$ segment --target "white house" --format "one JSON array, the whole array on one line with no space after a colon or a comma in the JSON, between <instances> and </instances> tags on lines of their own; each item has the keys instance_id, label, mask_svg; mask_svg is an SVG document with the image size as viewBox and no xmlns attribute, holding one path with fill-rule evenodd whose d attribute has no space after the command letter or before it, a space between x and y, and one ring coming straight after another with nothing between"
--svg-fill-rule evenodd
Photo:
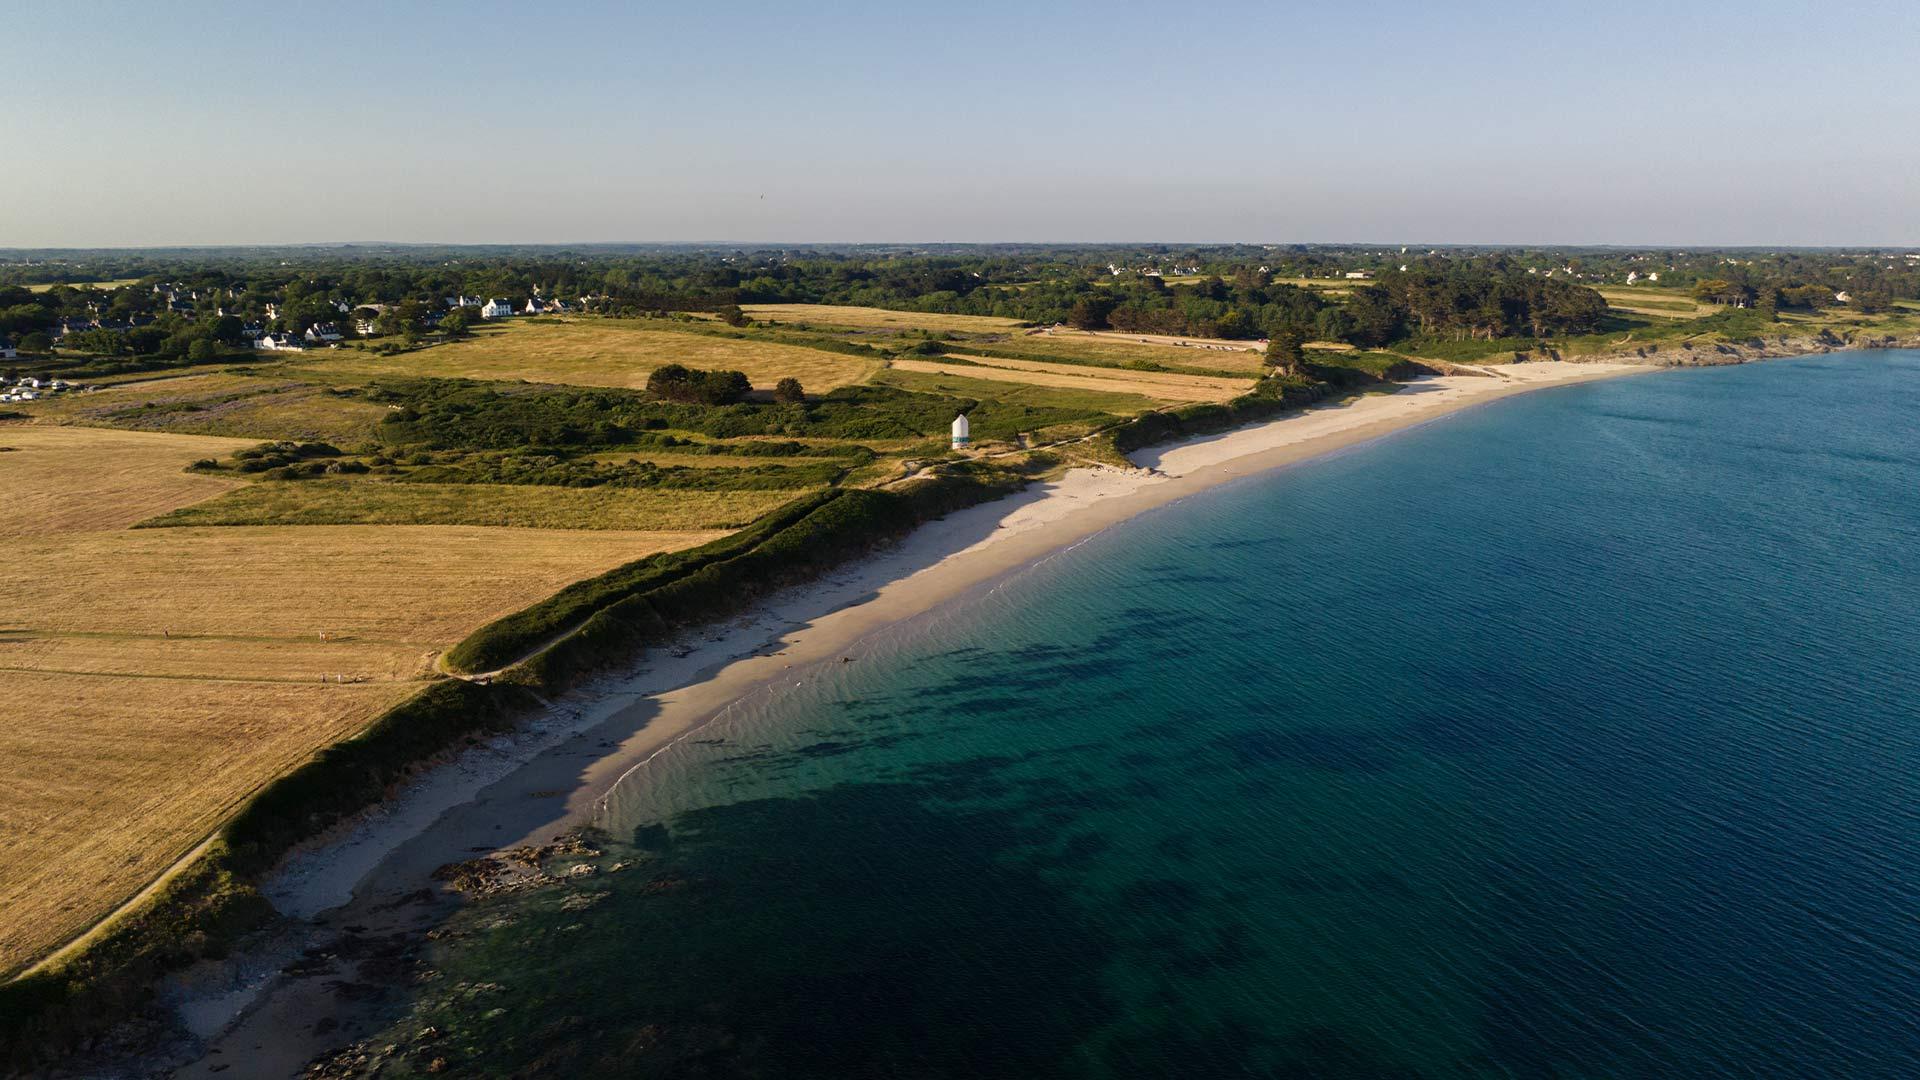
<instances>
[{"instance_id":1,"label":"white house","mask_svg":"<svg viewBox=\"0 0 1920 1080\"><path fill-rule=\"evenodd\" d=\"M538 315L546 312L546 307L540 299L536 297L529 300L523 309L523 314L528 315Z\"/></svg>"},{"instance_id":2,"label":"white house","mask_svg":"<svg viewBox=\"0 0 1920 1080\"><path fill-rule=\"evenodd\" d=\"M504 318L512 316L513 308L508 301L500 299L490 299L481 309L481 318L488 319Z\"/></svg>"},{"instance_id":3,"label":"white house","mask_svg":"<svg viewBox=\"0 0 1920 1080\"><path fill-rule=\"evenodd\" d=\"M300 351L305 348L304 344L290 333L282 332L263 335L255 341L255 348L272 351Z\"/></svg>"},{"instance_id":4,"label":"white house","mask_svg":"<svg viewBox=\"0 0 1920 1080\"><path fill-rule=\"evenodd\" d=\"M0 359L13 359L18 357L17 348L10 340L0 339Z\"/></svg>"},{"instance_id":5,"label":"white house","mask_svg":"<svg viewBox=\"0 0 1920 1080\"><path fill-rule=\"evenodd\" d=\"M964 414L959 414L953 421L951 427L951 447L956 450L964 449L970 447L970 423L968 417Z\"/></svg>"},{"instance_id":6,"label":"white house","mask_svg":"<svg viewBox=\"0 0 1920 1080\"><path fill-rule=\"evenodd\" d=\"M1370 279L1374 276L1372 272L1367 270L1346 271L1345 276L1346 280L1365 280Z\"/></svg>"},{"instance_id":7,"label":"white house","mask_svg":"<svg viewBox=\"0 0 1920 1080\"><path fill-rule=\"evenodd\" d=\"M308 343L319 344L336 342L343 339L343 335L335 323L318 323L308 327L303 336Z\"/></svg>"}]
</instances>

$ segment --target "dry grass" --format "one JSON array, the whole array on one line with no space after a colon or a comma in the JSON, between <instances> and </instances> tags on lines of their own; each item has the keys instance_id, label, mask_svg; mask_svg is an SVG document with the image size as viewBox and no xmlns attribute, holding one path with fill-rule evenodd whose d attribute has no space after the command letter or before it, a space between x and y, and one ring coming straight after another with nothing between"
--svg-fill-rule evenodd
<instances>
[{"instance_id":1,"label":"dry grass","mask_svg":"<svg viewBox=\"0 0 1920 1080\"><path fill-rule=\"evenodd\" d=\"M0 594L7 598L4 630L63 634L106 634L159 639L165 635L263 641L277 639L317 640L324 630L337 639L376 641L414 650L447 644L473 627L577 579L651 551L687 546L713 538L717 531L584 532L456 526L322 526L298 528L240 527L127 530L12 539L1 545Z\"/></svg>"},{"instance_id":2,"label":"dry grass","mask_svg":"<svg viewBox=\"0 0 1920 1080\"><path fill-rule=\"evenodd\" d=\"M1164 402L1221 402L1249 391L1252 381L1170 373L1132 371L1030 361L960 356L973 363L964 365L905 359L895 360L894 368L996 381L1027 383L1034 385L1133 394Z\"/></svg>"},{"instance_id":3,"label":"dry grass","mask_svg":"<svg viewBox=\"0 0 1920 1080\"><path fill-rule=\"evenodd\" d=\"M434 655L483 622L549 594L565 584L653 551L700 543L717 534L597 533L461 528L338 527L305 529L225 528L80 533L0 541L0 594L9 598L0 639L0 691L8 716L0 736L0 971L10 969L80 931L204 836L249 791L417 689Z\"/></svg>"},{"instance_id":4,"label":"dry grass","mask_svg":"<svg viewBox=\"0 0 1920 1080\"><path fill-rule=\"evenodd\" d=\"M243 441L58 426L9 424L1 427L0 480L9 512L0 518L0 885L0 975L20 967L88 927L201 840L252 790L418 689L434 655L477 626L580 579L651 552L697 544L719 535L714 530L582 532L460 526L125 529L129 522L228 491L232 481L181 472L186 461L229 450Z\"/></svg>"},{"instance_id":5,"label":"dry grass","mask_svg":"<svg viewBox=\"0 0 1920 1080\"><path fill-rule=\"evenodd\" d=\"M794 490L725 492L511 485L402 483L329 479L251 484L211 500L142 522L147 527L174 526L473 525L547 529L687 532L736 528L795 496Z\"/></svg>"},{"instance_id":6,"label":"dry grass","mask_svg":"<svg viewBox=\"0 0 1920 1080\"><path fill-rule=\"evenodd\" d=\"M50 292L60 284L65 284L75 288L91 288L103 290L109 290L139 283L139 279L135 278L116 279L82 282L36 284L27 286L29 292L36 293Z\"/></svg>"},{"instance_id":7,"label":"dry grass","mask_svg":"<svg viewBox=\"0 0 1920 1080\"><path fill-rule=\"evenodd\" d=\"M399 375L469 378L642 389L651 370L673 362L696 368L742 370L755 387L766 389L784 377L796 377L812 393L866 380L879 366L878 360L777 343L663 329L656 324L601 318L563 319L542 318L481 327L468 339L382 359L358 348L310 354L293 369L330 381Z\"/></svg>"},{"instance_id":8,"label":"dry grass","mask_svg":"<svg viewBox=\"0 0 1920 1080\"><path fill-rule=\"evenodd\" d=\"M0 725L0 974L20 967L87 928L189 850L261 783L305 759L316 748L345 736L415 689L407 683L338 685L135 679L0 671L0 690L8 703L8 722Z\"/></svg>"},{"instance_id":9,"label":"dry grass","mask_svg":"<svg viewBox=\"0 0 1920 1080\"><path fill-rule=\"evenodd\" d=\"M186 473L182 469L195 459L229 453L252 441L132 432L90 428L1 424L0 491L5 493L5 513L0 515L0 539L123 528L136 521L227 492L235 483L230 480Z\"/></svg>"},{"instance_id":10,"label":"dry grass","mask_svg":"<svg viewBox=\"0 0 1920 1080\"><path fill-rule=\"evenodd\" d=\"M867 330L928 330L943 333L1005 333L1017 330L1024 325L1019 320L996 317L912 312L851 306L800 304L743 305L743 311L753 319L780 323Z\"/></svg>"}]
</instances>

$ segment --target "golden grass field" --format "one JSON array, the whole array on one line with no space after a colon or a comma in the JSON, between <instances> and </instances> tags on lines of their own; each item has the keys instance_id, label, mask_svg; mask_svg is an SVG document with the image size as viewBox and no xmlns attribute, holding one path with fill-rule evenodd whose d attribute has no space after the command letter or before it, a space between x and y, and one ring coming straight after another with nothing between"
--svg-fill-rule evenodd
<instances>
[{"instance_id":1,"label":"golden grass field","mask_svg":"<svg viewBox=\"0 0 1920 1080\"><path fill-rule=\"evenodd\" d=\"M850 306L802 304L758 304L743 306L742 310L752 319L790 324L869 330L927 330L945 333L1005 333L1017 330L1024 325L1020 320L996 317L912 312Z\"/></svg>"},{"instance_id":2,"label":"golden grass field","mask_svg":"<svg viewBox=\"0 0 1920 1080\"><path fill-rule=\"evenodd\" d=\"M126 278L109 280L67 283L63 283L75 288L93 288L103 290L111 290L138 283L138 278ZM27 286L29 292L38 293L50 292L59 285L49 283L31 285Z\"/></svg>"},{"instance_id":3,"label":"golden grass field","mask_svg":"<svg viewBox=\"0 0 1920 1080\"><path fill-rule=\"evenodd\" d=\"M472 525L548 529L678 532L723 530L738 527L796 495L794 491L723 492L516 485L397 483L374 480L313 480L249 484L208 501L148 520L147 526Z\"/></svg>"},{"instance_id":4,"label":"golden grass field","mask_svg":"<svg viewBox=\"0 0 1920 1080\"><path fill-rule=\"evenodd\" d=\"M0 974L15 970L83 931L205 838L251 791L414 692L432 676L434 657L480 624L642 554L696 545L755 519L795 493L400 483L374 476L272 482L185 472L184 465L271 439L321 439L350 448L371 437L386 407L329 391L391 374L634 387L662 363L743 370L758 388L792 375L813 394L863 380L972 397L1132 414L1168 402L1221 400L1245 385L1241 380L982 357L977 366L914 360L888 370L881 361L773 342L684 332L664 323L582 318L528 320L484 328L472 339L385 358L359 348L319 351L172 376L127 378L106 389L34 402L31 422L0 422L0 484L8 509L0 524ZM1007 320L809 307L794 319L866 332L917 329L978 332L1070 360L1256 372L1260 357L1078 335L1031 338ZM712 456L683 450L602 454L704 468L815 464L821 459ZM870 441L883 454L926 441ZM862 474L891 474L899 462L883 457Z\"/></svg>"},{"instance_id":5,"label":"golden grass field","mask_svg":"<svg viewBox=\"0 0 1920 1080\"><path fill-rule=\"evenodd\" d=\"M222 455L253 444L249 441L86 428L0 424L0 490L5 492L6 512L0 515L0 540L124 528L146 517L227 492L236 486L235 480L183 472L182 465L198 458Z\"/></svg>"},{"instance_id":6,"label":"golden grass field","mask_svg":"<svg viewBox=\"0 0 1920 1080\"><path fill-rule=\"evenodd\" d=\"M539 318L480 327L471 338L390 357L379 357L359 348L308 352L288 370L309 372L328 381L379 376L408 375L631 388L643 388L650 371L672 362L696 368L741 370L756 388L769 389L782 377L796 377L810 393L864 380L879 367L879 360L778 343L671 330L627 320L591 318L567 319Z\"/></svg>"},{"instance_id":7,"label":"golden grass field","mask_svg":"<svg viewBox=\"0 0 1920 1080\"><path fill-rule=\"evenodd\" d=\"M971 362L967 365L944 364L937 360L896 359L894 368L1036 385L1093 390L1139 395L1159 401L1178 403L1225 401L1250 391L1252 379L1237 379L1164 372L1155 372L975 356L956 352L951 356Z\"/></svg>"},{"instance_id":8,"label":"golden grass field","mask_svg":"<svg viewBox=\"0 0 1920 1080\"><path fill-rule=\"evenodd\" d=\"M567 531L461 526L354 526L127 529L135 520L228 493L236 482L181 472L183 464L248 442L95 428L3 424L0 435L0 479L9 510L0 523L0 825L0 973L15 970L86 928L204 838L249 792L416 690L434 655L485 621L549 594L565 584L649 553L704 542L716 531Z\"/></svg>"}]
</instances>

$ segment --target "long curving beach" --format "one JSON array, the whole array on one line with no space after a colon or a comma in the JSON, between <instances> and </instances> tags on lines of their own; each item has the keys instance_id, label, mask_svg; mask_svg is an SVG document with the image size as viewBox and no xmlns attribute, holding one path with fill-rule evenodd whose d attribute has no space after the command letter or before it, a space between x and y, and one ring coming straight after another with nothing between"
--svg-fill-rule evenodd
<instances>
[{"instance_id":1,"label":"long curving beach","mask_svg":"<svg viewBox=\"0 0 1920 1080\"><path fill-rule=\"evenodd\" d=\"M1332 453L1521 393L1655 370L1640 364L1546 362L1418 380L1393 393L1369 395L1237 431L1138 452L1135 470L1082 468L1013 497L952 514L876 556L780 595L747 616L691 633L679 646L646 654L629 674L606 678L554 705L516 735L494 741L434 770L349 827L289 859L267 888L282 913L314 922L317 934L417 931L444 914L444 904L420 899L436 868L488 851L548 841L591 813L615 785L706 722L739 704L764 700L806 682L810 669L858 658L863 639L1005 577L1139 513L1233 480ZM313 976L279 975L280 957L258 957L202 973L176 996L189 1025L218 1052L179 1074L193 1076L245 1052L261 1072L292 1071L354 1031L354 1011Z\"/></svg>"}]
</instances>

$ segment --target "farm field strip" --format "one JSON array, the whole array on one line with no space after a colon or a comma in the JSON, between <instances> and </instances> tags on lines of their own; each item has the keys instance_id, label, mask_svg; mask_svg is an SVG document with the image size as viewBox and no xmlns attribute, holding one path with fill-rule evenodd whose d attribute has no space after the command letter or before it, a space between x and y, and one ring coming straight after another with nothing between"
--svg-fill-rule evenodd
<instances>
[{"instance_id":1,"label":"farm field strip","mask_svg":"<svg viewBox=\"0 0 1920 1080\"><path fill-rule=\"evenodd\" d=\"M895 361L894 368L905 371L970 379L1054 388L1098 391L1139 396L1159 402L1215 402L1227 400L1244 392L1244 388L1227 389L1146 383L1121 377L1117 378L947 363L934 360L902 360Z\"/></svg>"},{"instance_id":2,"label":"farm field strip","mask_svg":"<svg viewBox=\"0 0 1920 1080\"><path fill-rule=\"evenodd\" d=\"M975 355L957 350L947 355L987 367L1034 373L1047 373L1065 376L1097 378L1104 381L1126 383L1138 387L1155 387L1184 391L1226 392L1230 396L1248 392L1253 380L1172 372L1142 371L1120 368L1103 368L1071 364ZM1196 397L1191 400L1210 400L1210 398ZM1132 390L1141 393L1146 390Z\"/></svg>"},{"instance_id":3,"label":"farm field strip","mask_svg":"<svg viewBox=\"0 0 1920 1080\"><path fill-rule=\"evenodd\" d=\"M865 330L923 330L958 333L1005 333L1017 330L1026 325L1019 320L999 317L915 312L852 306L802 304L754 304L741 307L751 319Z\"/></svg>"}]
</instances>

